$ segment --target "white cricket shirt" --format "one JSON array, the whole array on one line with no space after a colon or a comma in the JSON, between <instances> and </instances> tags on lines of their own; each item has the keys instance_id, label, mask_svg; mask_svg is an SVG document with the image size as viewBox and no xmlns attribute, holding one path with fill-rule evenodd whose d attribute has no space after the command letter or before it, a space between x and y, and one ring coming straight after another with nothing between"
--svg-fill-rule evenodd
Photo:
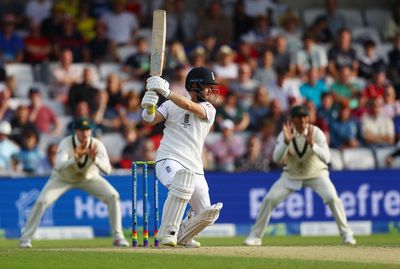
<instances>
[{"instance_id":1,"label":"white cricket shirt","mask_svg":"<svg viewBox=\"0 0 400 269\"><path fill-rule=\"evenodd\" d=\"M168 100L161 105L157 110L165 119L165 128L163 132L164 134L159 148L157 153L156 162L165 159L172 159L177 161L190 170L198 174L204 174L203 163L201 158L204 142L215 119L216 110L211 103L207 102L198 103L203 106L207 115L207 119L202 119L193 113L183 109L174 104L172 101Z\"/></svg>"}]
</instances>

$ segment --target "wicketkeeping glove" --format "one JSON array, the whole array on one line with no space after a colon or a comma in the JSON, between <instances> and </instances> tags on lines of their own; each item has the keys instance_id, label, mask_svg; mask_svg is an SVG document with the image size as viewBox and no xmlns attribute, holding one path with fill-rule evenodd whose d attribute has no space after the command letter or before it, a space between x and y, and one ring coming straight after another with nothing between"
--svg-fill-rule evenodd
<instances>
[{"instance_id":1,"label":"wicketkeeping glove","mask_svg":"<svg viewBox=\"0 0 400 269\"><path fill-rule=\"evenodd\" d=\"M146 89L148 90L152 90L156 91L167 99L169 99L171 95L171 91L169 88L169 83L164 79L160 77L155 76L151 76L153 77L148 78L146 82Z\"/></svg>"}]
</instances>

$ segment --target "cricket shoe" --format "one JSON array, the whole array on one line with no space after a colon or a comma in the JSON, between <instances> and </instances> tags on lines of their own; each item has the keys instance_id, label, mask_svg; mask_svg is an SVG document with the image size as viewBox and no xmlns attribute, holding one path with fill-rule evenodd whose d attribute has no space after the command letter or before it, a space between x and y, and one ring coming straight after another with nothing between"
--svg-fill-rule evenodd
<instances>
[{"instance_id":1,"label":"cricket shoe","mask_svg":"<svg viewBox=\"0 0 400 269\"><path fill-rule=\"evenodd\" d=\"M164 237L164 238L160 240L160 244L164 246L166 246L175 247L177 244L177 240L176 236L168 236Z\"/></svg>"},{"instance_id":2,"label":"cricket shoe","mask_svg":"<svg viewBox=\"0 0 400 269\"><path fill-rule=\"evenodd\" d=\"M348 245L354 245L352 246L356 245L357 242L356 242L355 238L351 235L346 235L348 236L344 236L342 241L344 245L345 244Z\"/></svg>"},{"instance_id":3,"label":"cricket shoe","mask_svg":"<svg viewBox=\"0 0 400 269\"><path fill-rule=\"evenodd\" d=\"M199 248L201 247L201 243L193 239L190 240L190 241L183 243L179 243L179 245L184 246L186 248Z\"/></svg>"},{"instance_id":4,"label":"cricket shoe","mask_svg":"<svg viewBox=\"0 0 400 269\"><path fill-rule=\"evenodd\" d=\"M250 235L251 236L247 237L243 243L244 245L249 246L260 246L262 245L262 241L261 238L260 238Z\"/></svg>"},{"instance_id":5,"label":"cricket shoe","mask_svg":"<svg viewBox=\"0 0 400 269\"><path fill-rule=\"evenodd\" d=\"M32 248L32 244L30 239L21 239L20 244L19 243L20 248Z\"/></svg>"},{"instance_id":6,"label":"cricket shoe","mask_svg":"<svg viewBox=\"0 0 400 269\"><path fill-rule=\"evenodd\" d=\"M128 241L124 238L116 238L115 240L114 238L113 245L115 247L129 247L129 245Z\"/></svg>"}]
</instances>

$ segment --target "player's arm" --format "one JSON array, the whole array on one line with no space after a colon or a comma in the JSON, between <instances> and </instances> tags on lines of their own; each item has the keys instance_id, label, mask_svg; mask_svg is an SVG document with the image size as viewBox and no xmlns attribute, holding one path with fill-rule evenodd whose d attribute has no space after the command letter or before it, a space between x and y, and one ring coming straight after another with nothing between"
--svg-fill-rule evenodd
<instances>
[{"instance_id":1,"label":"player's arm","mask_svg":"<svg viewBox=\"0 0 400 269\"><path fill-rule=\"evenodd\" d=\"M110 161L105 147L103 143L99 142L97 143L93 142L93 144L89 150L89 157L93 160L94 164L98 167L101 172L105 174L109 174L110 173L112 169Z\"/></svg>"},{"instance_id":2,"label":"player's arm","mask_svg":"<svg viewBox=\"0 0 400 269\"><path fill-rule=\"evenodd\" d=\"M277 139L277 143L274 149L273 156L273 161L278 164L281 164L285 158L286 158L289 146L290 140L287 144L285 141L283 132L281 132Z\"/></svg>"},{"instance_id":3,"label":"player's arm","mask_svg":"<svg viewBox=\"0 0 400 269\"><path fill-rule=\"evenodd\" d=\"M309 132L311 136L313 132L315 132L315 136L313 136L315 141L312 141L310 145L313 151L317 156L320 160L327 164L330 162L330 152L328 144L325 136L323 132L319 129L315 127L313 127L313 131L311 133L309 130Z\"/></svg>"},{"instance_id":4,"label":"player's arm","mask_svg":"<svg viewBox=\"0 0 400 269\"><path fill-rule=\"evenodd\" d=\"M56 155L56 159L54 167L54 169L59 171L69 167L75 164L75 157L70 155L67 150L68 146L66 142L65 143L65 139L58 147Z\"/></svg>"}]
</instances>

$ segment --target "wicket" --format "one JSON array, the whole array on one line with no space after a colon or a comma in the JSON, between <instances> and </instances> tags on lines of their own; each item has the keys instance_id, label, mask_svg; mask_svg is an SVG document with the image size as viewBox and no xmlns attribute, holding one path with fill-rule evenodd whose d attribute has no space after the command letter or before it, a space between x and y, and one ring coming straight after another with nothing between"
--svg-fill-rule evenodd
<instances>
[{"instance_id":1,"label":"wicket","mask_svg":"<svg viewBox=\"0 0 400 269\"><path fill-rule=\"evenodd\" d=\"M133 193L132 202L132 247L138 247L138 242L137 203L137 197L138 167L142 167L143 189L143 247L149 247L149 227L148 200L148 167L152 166L154 174L153 182L154 186L154 207L153 205L154 213L154 246L157 247L159 246L159 242L157 238L159 223L159 215L158 184L158 180L156 176L155 169L155 161L136 161L132 163L132 195Z\"/></svg>"}]
</instances>

